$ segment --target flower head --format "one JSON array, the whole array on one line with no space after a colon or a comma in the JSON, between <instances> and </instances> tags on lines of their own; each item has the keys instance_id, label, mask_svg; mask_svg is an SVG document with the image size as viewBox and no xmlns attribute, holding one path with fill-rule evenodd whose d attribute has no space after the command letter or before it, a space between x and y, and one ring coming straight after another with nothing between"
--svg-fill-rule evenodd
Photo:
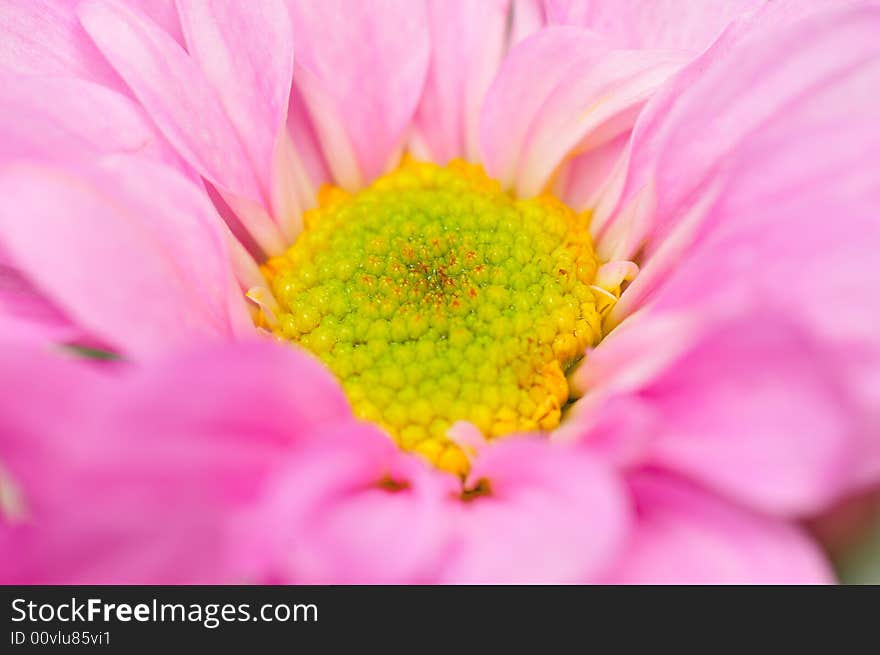
<instances>
[{"instance_id":1,"label":"flower head","mask_svg":"<svg viewBox=\"0 0 880 655\"><path fill-rule=\"evenodd\" d=\"M880 339L875 335L880 164L878 7L868 2L803 4L731 0L710 11L702 4L556 1L206 2L150 3L84 0L80 2L6 3L1 11L0 162L0 540L3 580L23 582L703 582L822 582L832 579L823 554L796 522L880 481ZM122 360L99 364L73 355L58 346L99 349Z\"/></svg>"}]
</instances>

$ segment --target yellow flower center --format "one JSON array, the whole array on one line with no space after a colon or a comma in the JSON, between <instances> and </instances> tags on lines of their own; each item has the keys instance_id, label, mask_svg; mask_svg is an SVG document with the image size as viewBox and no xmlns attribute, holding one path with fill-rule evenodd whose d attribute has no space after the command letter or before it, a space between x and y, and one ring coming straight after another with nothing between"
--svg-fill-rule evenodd
<instances>
[{"instance_id":1,"label":"yellow flower center","mask_svg":"<svg viewBox=\"0 0 880 655\"><path fill-rule=\"evenodd\" d=\"M522 201L509 196L477 166L456 160L445 167L407 160L398 169L353 196L333 186L322 189L319 206L305 214L305 229L285 255L268 261L263 268L280 309L264 324L281 338L297 343L319 357L340 380L358 417L379 423L403 449L419 453L444 470L464 473L468 466L467 457L446 435L452 423L461 420L473 423L488 439L516 432L556 428L569 394L565 373L601 335L601 315L608 299L590 287L599 264L590 241L585 220L549 194Z\"/></svg>"}]
</instances>

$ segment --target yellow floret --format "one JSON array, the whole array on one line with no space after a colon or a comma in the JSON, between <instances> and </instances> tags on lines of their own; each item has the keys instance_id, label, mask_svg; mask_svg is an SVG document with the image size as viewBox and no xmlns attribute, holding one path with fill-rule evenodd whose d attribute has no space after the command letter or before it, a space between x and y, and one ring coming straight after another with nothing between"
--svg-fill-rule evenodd
<instances>
[{"instance_id":1,"label":"yellow floret","mask_svg":"<svg viewBox=\"0 0 880 655\"><path fill-rule=\"evenodd\" d=\"M470 421L490 439L521 431L553 429L569 396L565 373L601 335L600 299L590 286L599 264L582 218L549 194L526 200L512 198L478 166L457 160L443 167L409 160L356 195L328 186L319 193L319 206L305 213L303 233L284 256L270 259L262 266L279 306L271 323L275 334L311 350L338 376L358 417L379 423L401 447L420 454L440 468L462 474L468 469L467 455L447 438L446 431L456 420Z\"/></svg>"}]
</instances>

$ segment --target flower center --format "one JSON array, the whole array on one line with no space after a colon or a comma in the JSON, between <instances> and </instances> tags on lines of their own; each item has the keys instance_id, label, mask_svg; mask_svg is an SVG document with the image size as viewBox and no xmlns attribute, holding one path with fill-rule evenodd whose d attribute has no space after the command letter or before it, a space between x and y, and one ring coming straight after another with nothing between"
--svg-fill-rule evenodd
<instances>
[{"instance_id":1,"label":"flower center","mask_svg":"<svg viewBox=\"0 0 880 655\"><path fill-rule=\"evenodd\" d=\"M489 439L514 432L556 428L569 394L565 373L601 335L600 309L606 300L590 286L598 266L584 221L549 194L526 200L513 199L477 166L456 160L445 167L407 160L395 171L354 196L332 186L322 189L319 206L305 214L305 229L285 255L268 261L263 268L280 308L268 326L278 336L307 348L325 362L342 384L358 417L381 424L402 448L419 453L444 470L466 472L467 456L446 436L450 425L459 420L470 421Z\"/></svg>"}]
</instances>

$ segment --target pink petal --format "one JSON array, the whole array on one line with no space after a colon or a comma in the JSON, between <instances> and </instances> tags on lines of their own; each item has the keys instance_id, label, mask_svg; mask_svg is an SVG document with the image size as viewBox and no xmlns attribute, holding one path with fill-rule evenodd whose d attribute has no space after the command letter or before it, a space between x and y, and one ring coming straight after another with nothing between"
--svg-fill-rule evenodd
<instances>
[{"instance_id":1,"label":"pink petal","mask_svg":"<svg viewBox=\"0 0 880 655\"><path fill-rule=\"evenodd\" d=\"M598 396L585 398L595 416L602 419L589 433L598 434L605 425L619 425L615 439L625 451L625 443L636 444L641 451L636 461L676 471L740 502L767 512L785 515L803 515L818 512L850 489L859 466L859 448L853 437L860 427L853 402L846 393L834 360L813 341L783 317L765 312L740 320L707 313L697 318L679 314L677 328L668 315L662 319L675 331L665 339L663 331L651 330L651 320L643 320L619 334L614 333L593 352L579 372L580 382ZM635 414L642 418L636 423L630 420Z\"/></svg>"},{"instance_id":2,"label":"pink petal","mask_svg":"<svg viewBox=\"0 0 880 655\"><path fill-rule=\"evenodd\" d=\"M599 195L605 184L614 171L626 149L631 133L627 131L601 145L576 156L570 162L557 185L559 197L568 205L576 210L591 208L598 202Z\"/></svg>"},{"instance_id":3,"label":"pink petal","mask_svg":"<svg viewBox=\"0 0 880 655\"><path fill-rule=\"evenodd\" d=\"M223 98L178 43L145 16L114 0L88 0L77 8L83 25L103 53L126 82L162 132L185 160L207 179L229 195L227 199L263 248L271 254L283 251L285 240L266 212L270 202L267 191L263 188L247 149L226 110Z\"/></svg>"},{"instance_id":4,"label":"pink petal","mask_svg":"<svg viewBox=\"0 0 880 655\"><path fill-rule=\"evenodd\" d=\"M443 164L456 157L477 161L477 120L485 93L496 71L502 55L510 0L466 0L462 2L447 2L443 0L433 0L428 4L431 34L431 61L424 91L415 119L416 141L427 150L426 157Z\"/></svg>"},{"instance_id":5,"label":"pink petal","mask_svg":"<svg viewBox=\"0 0 880 655\"><path fill-rule=\"evenodd\" d=\"M210 583L240 581L257 563L242 567L241 552L246 537L239 530L240 518L261 501L263 484L289 452L350 416L340 389L321 365L292 349L266 342L238 344L186 354L148 368L98 369L36 351L3 349L0 353L0 388L4 389L0 403L0 455L23 499L25 514L16 522L0 521L0 577L4 582L103 583Z\"/></svg>"},{"instance_id":6,"label":"pink petal","mask_svg":"<svg viewBox=\"0 0 880 655\"><path fill-rule=\"evenodd\" d=\"M627 203L598 241L606 256L631 253L647 239L647 263L615 308L611 320L618 320L651 302L658 311L713 316L721 307L741 324L766 325L766 316L782 317L809 345L808 352L823 351L824 376L841 389L840 406L853 416L849 437L862 469L849 480L856 487L880 479L880 449L875 436L880 426L879 341L872 327L880 318L876 289L880 279L874 260L880 241L875 209L880 201L880 131L875 117L880 109L874 89L880 85L879 47L875 35L880 26L880 11L874 6L816 13L805 18L739 26L673 84L636 129L628 183L633 203L647 209L637 221L627 224Z\"/></svg>"},{"instance_id":7,"label":"pink petal","mask_svg":"<svg viewBox=\"0 0 880 655\"><path fill-rule=\"evenodd\" d=\"M860 189L861 184L874 185L869 166L850 175L849 183L839 185L837 196L827 188L816 195L804 188L797 199L784 200L779 197L752 207L731 205L722 209L728 229L716 231L662 287L655 299L657 311L679 312L689 298L687 310L707 314L716 306L727 304L729 311L739 311L764 328L771 316L780 316L798 328L809 342L802 357L823 358L827 370L821 375L839 388L837 402L852 417L850 435L863 473L852 475L852 485L880 481L880 443L876 438L880 425L880 339L873 327L880 319L880 302L875 291L880 279L874 260L880 241L880 226L875 219L880 187L866 197ZM732 218L744 216L756 219L735 224ZM834 161L826 152L826 164ZM816 298L828 299L817 304Z\"/></svg>"},{"instance_id":8,"label":"pink petal","mask_svg":"<svg viewBox=\"0 0 880 655\"><path fill-rule=\"evenodd\" d=\"M309 107L330 168L339 184L350 189L357 188L379 175L394 163L421 95L429 60L429 33L426 7L421 3L408 0L378 0L369 4L330 0L319 2L288 0L298 47L295 81Z\"/></svg>"},{"instance_id":9,"label":"pink petal","mask_svg":"<svg viewBox=\"0 0 880 655\"><path fill-rule=\"evenodd\" d=\"M274 187L276 154L286 123L293 71L293 37L288 13L282 0L269 0L247 6L234 0L213 0L209 2L177 2L189 54L218 94L226 113L235 129L254 169L263 197L273 198L277 191ZM278 216L276 210L276 220L283 224L291 218ZM273 203L274 210L283 200Z\"/></svg>"},{"instance_id":10,"label":"pink petal","mask_svg":"<svg viewBox=\"0 0 880 655\"><path fill-rule=\"evenodd\" d=\"M869 118L877 113L876 102L861 91L877 84L875 62L878 53L876 8L864 7L831 11L786 13L774 4L750 20L739 21L709 51L688 67L646 108L634 133L629 165L621 193L609 193L598 209L593 226L599 231L600 254L612 258L629 258L647 241L649 255L696 208L708 215L708 208L701 205L727 179L730 169L760 171L753 159L745 160L745 147L770 149L784 153L807 149L835 151L835 163L848 156L861 163L873 140L858 147L859 135L871 134ZM791 188L797 178L842 172L820 156L800 160L800 165L777 169L777 178L766 183ZM832 140L804 140L797 137L832 124L841 129ZM695 215L692 226L683 225L677 240L679 253L705 217ZM629 209L637 203L650 211L646 217L633 217ZM779 140L784 133L793 140L784 143Z\"/></svg>"},{"instance_id":11,"label":"pink petal","mask_svg":"<svg viewBox=\"0 0 880 655\"><path fill-rule=\"evenodd\" d=\"M539 193L568 154L599 147L630 129L641 106L650 96L685 60L681 54L658 51L634 51L614 50L602 39L578 28L559 27L545 29L521 43L509 53L487 95L480 121L481 152L487 170L503 184L514 187L519 195L530 196Z\"/></svg>"},{"instance_id":12,"label":"pink petal","mask_svg":"<svg viewBox=\"0 0 880 655\"><path fill-rule=\"evenodd\" d=\"M327 433L291 458L269 485L265 501L241 527L244 532L254 536L244 558L275 563L274 568L258 573L284 582L368 584L435 581L450 545L450 530L443 511L444 503L458 485L454 477L429 470L420 460L400 452L387 436L369 424L345 424L331 434Z\"/></svg>"},{"instance_id":13,"label":"pink petal","mask_svg":"<svg viewBox=\"0 0 880 655\"><path fill-rule=\"evenodd\" d=\"M509 47L512 47L544 27L546 21L544 8L542 0L512 0L510 22Z\"/></svg>"},{"instance_id":14,"label":"pink petal","mask_svg":"<svg viewBox=\"0 0 880 655\"><path fill-rule=\"evenodd\" d=\"M167 357L149 366L140 367L130 375L120 401L113 406L112 419L137 425L142 416L174 424L182 416L207 428L226 426L232 428L229 438L257 448L266 445L285 448L306 443L325 428L352 420L347 399L335 379L319 361L310 354L296 347L267 340L249 339L191 349L179 357ZM214 438L208 431L190 430L190 442L204 440L207 449ZM146 434L151 427L130 427Z\"/></svg>"},{"instance_id":15,"label":"pink petal","mask_svg":"<svg viewBox=\"0 0 880 655\"><path fill-rule=\"evenodd\" d=\"M110 89L82 79L59 77L31 77L1 75L0 83L0 156L11 158L34 158L44 161L70 162L100 154L132 154L185 168L161 135L157 133L146 115L130 98Z\"/></svg>"},{"instance_id":16,"label":"pink petal","mask_svg":"<svg viewBox=\"0 0 880 655\"><path fill-rule=\"evenodd\" d=\"M716 499L676 479L660 474L646 472L634 475L631 483L636 505L637 517L628 546L615 571L605 581L616 584L823 584L833 582L833 575L827 562L816 545L798 528L770 518L750 513Z\"/></svg>"},{"instance_id":17,"label":"pink petal","mask_svg":"<svg viewBox=\"0 0 880 655\"><path fill-rule=\"evenodd\" d=\"M174 38L179 44L184 44L184 37L178 12L176 0L127 0L128 4L147 16L154 22L164 31Z\"/></svg>"},{"instance_id":18,"label":"pink petal","mask_svg":"<svg viewBox=\"0 0 880 655\"><path fill-rule=\"evenodd\" d=\"M489 91L482 111L480 123L481 153L486 170L508 187L515 183L522 145L527 141L532 123L539 114L544 101L561 82L566 70L558 65L547 66L547 62L567 61L576 56L598 59L607 52L607 47L601 39L578 31L556 29L547 34L539 33L512 50L506 57L497 77Z\"/></svg>"},{"instance_id":19,"label":"pink petal","mask_svg":"<svg viewBox=\"0 0 880 655\"><path fill-rule=\"evenodd\" d=\"M78 77L120 89L124 86L115 73L81 28L75 12L76 0L5 0L0 6L0 70L12 73Z\"/></svg>"},{"instance_id":20,"label":"pink petal","mask_svg":"<svg viewBox=\"0 0 880 655\"><path fill-rule=\"evenodd\" d=\"M63 343L75 341L82 336L80 329L74 324L18 271L10 265L7 257L0 251L0 339L51 341Z\"/></svg>"},{"instance_id":21,"label":"pink petal","mask_svg":"<svg viewBox=\"0 0 880 655\"><path fill-rule=\"evenodd\" d=\"M170 169L131 159L108 160L99 170L81 175L28 164L8 166L0 181L0 238L11 260L73 320L89 332L132 355L141 356L170 348L194 339L223 339L247 329L248 320L241 296L232 278L226 240L216 214L202 191Z\"/></svg>"},{"instance_id":22,"label":"pink petal","mask_svg":"<svg viewBox=\"0 0 880 655\"><path fill-rule=\"evenodd\" d=\"M492 495L463 502L457 479L425 467L418 459L399 453L386 436L366 425L359 429L350 427L303 450L273 482L268 501L242 529L254 535L254 525L263 526L263 544L254 551L277 553L257 560L283 562L283 567L273 573L278 580L292 582L376 583L577 582L595 578L609 565L629 523L628 512L618 481L608 469L585 452L530 439L505 440L482 451L472 472L472 483L486 477L491 483Z\"/></svg>"},{"instance_id":23,"label":"pink petal","mask_svg":"<svg viewBox=\"0 0 880 655\"><path fill-rule=\"evenodd\" d=\"M492 492L465 502L455 499L450 510L457 521L457 547L443 576L443 581L459 583L568 583L594 580L606 570L625 536L629 522L629 510L618 480L605 465L586 452L536 438L506 438L481 451L468 478L472 485L482 478L487 480Z\"/></svg>"},{"instance_id":24,"label":"pink petal","mask_svg":"<svg viewBox=\"0 0 880 655\"><path fill-rule=\"evenodd\" d=\"M302 207L306 209L316 206L317 190L324 184L333 181L326 160L323 154L318 136L300 91L294 86L291 90L288 118L288 131L299 166L296 170L297 176L297 196Z\"/></svg>"},{"instance_id":25,"label":"pink petal","mask_svg":"<svg viewBox=\"0 0 880 655\"><path fill-rule=\"evenodd\" d=\"M756 9L764 4L766 0L724 0L709 2L682 2L678 0L616 0L612 2L605 0L543 0L549 24L575 25L589 29L610 38L617 47L632 48L683 50L698 53L711 44L729 23L738 17Z\"/></svg>"}]
</instances>

